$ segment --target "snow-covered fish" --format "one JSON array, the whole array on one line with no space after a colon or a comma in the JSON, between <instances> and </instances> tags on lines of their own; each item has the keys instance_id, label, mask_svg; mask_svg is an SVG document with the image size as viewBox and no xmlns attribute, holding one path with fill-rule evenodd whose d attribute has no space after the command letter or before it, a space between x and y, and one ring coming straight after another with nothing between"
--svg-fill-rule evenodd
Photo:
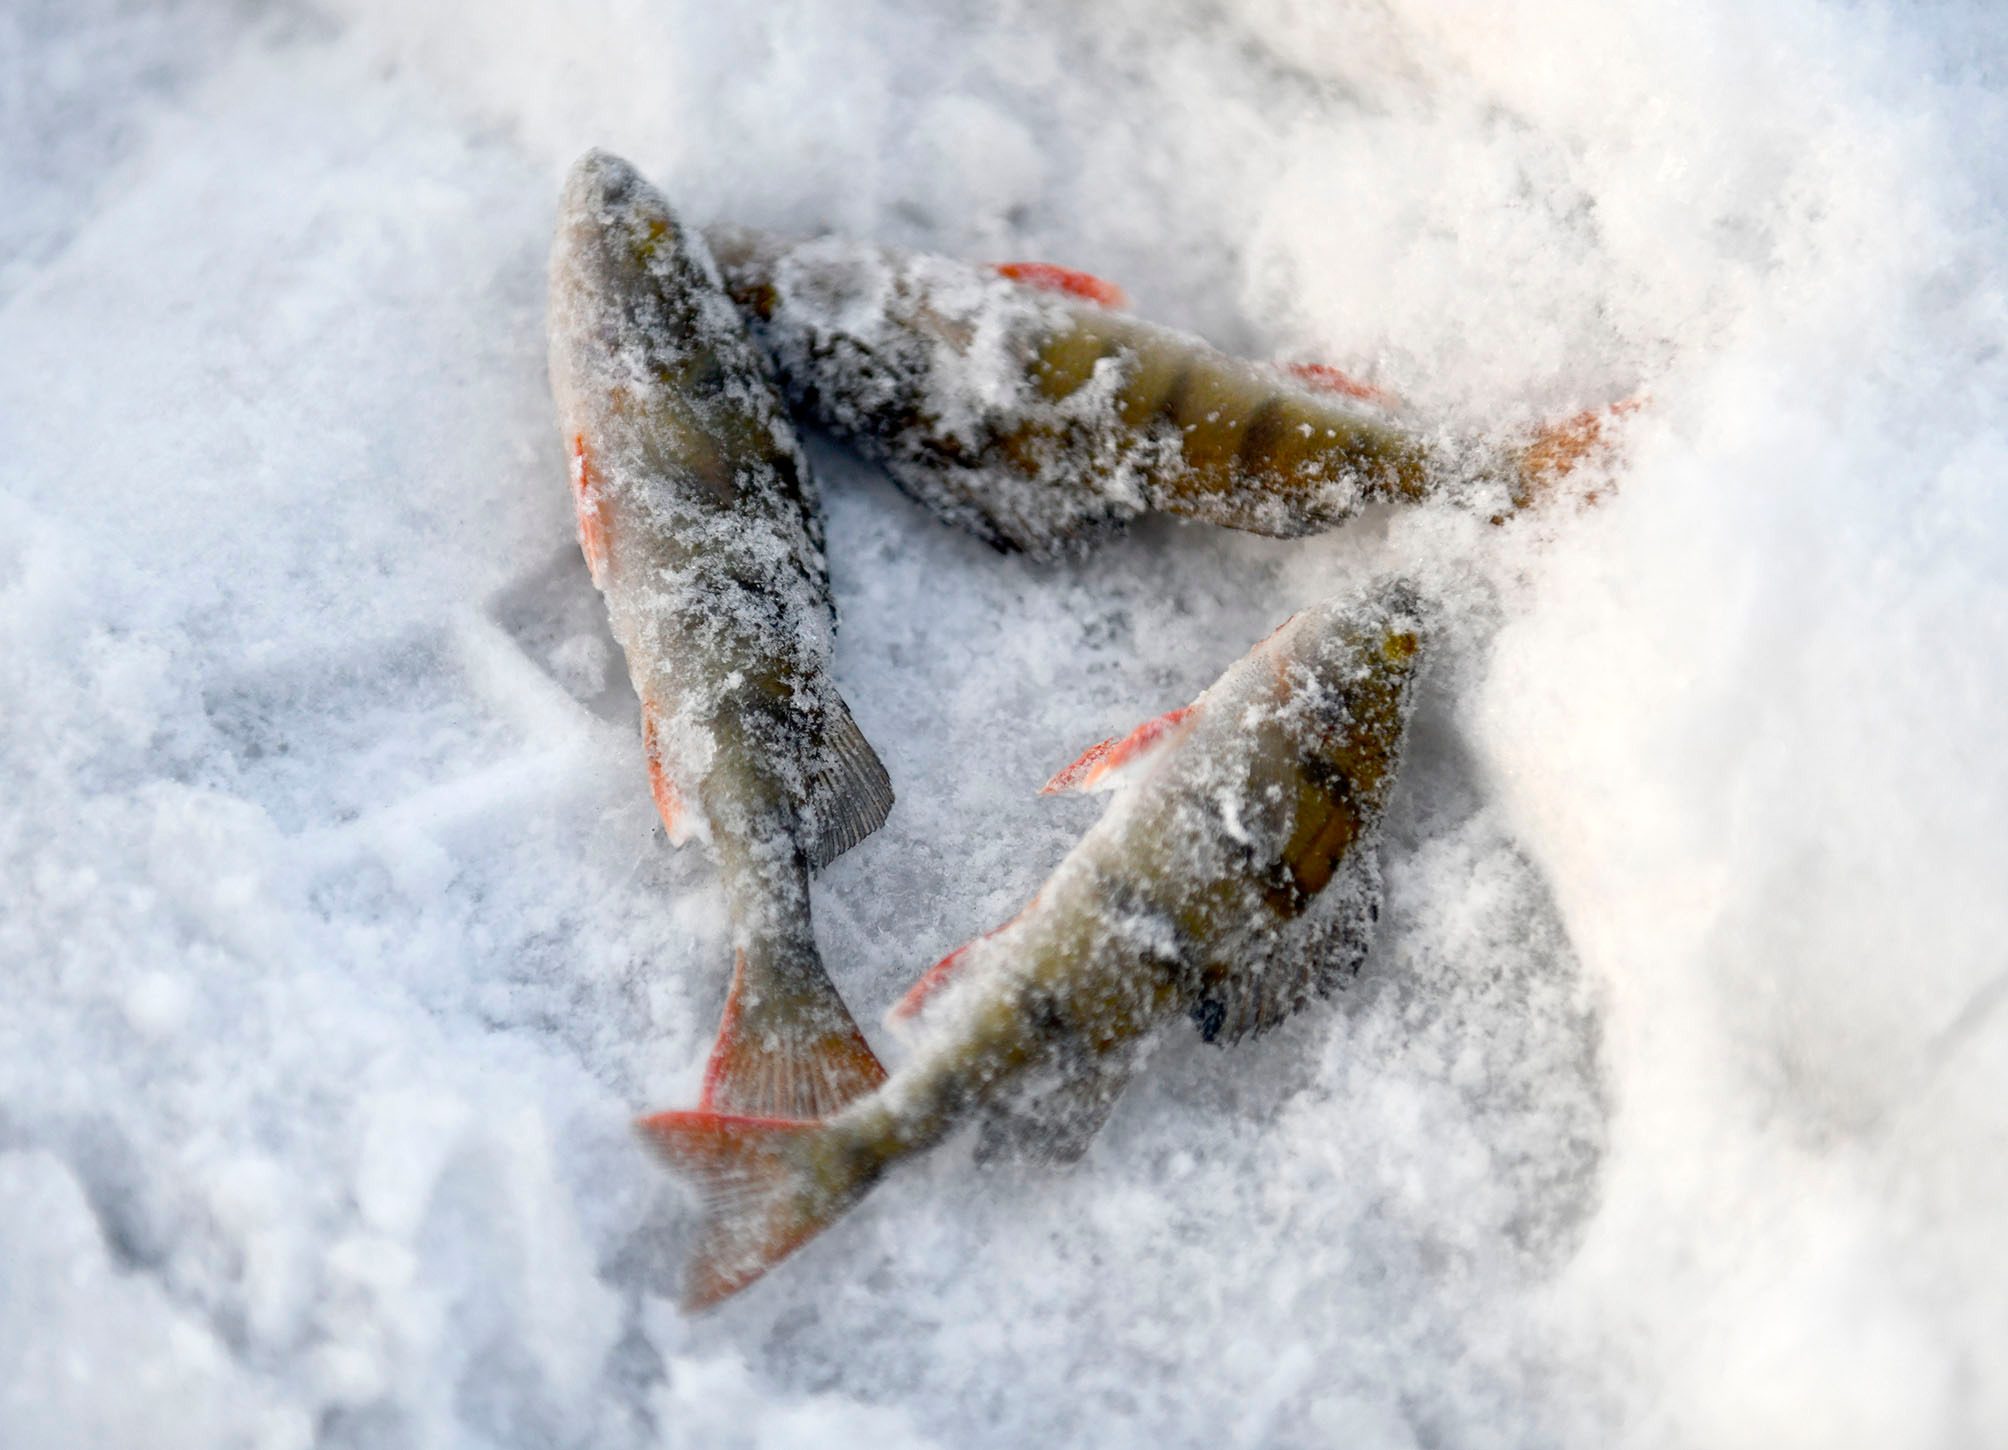
<instances>
[{"instance_id":1,"label":"snow-covered fish","mask_svg":"<svg viewBox=\"0 0 2008 1450\"><path fill-rule=\"evenodd\" d=\"M549 276L549 375L571 463L580 541L643 706L645 747L654 798L673 842L708 834L729 900L737 962L724 1025L708 1066L703 1101L719 1110L815 1117L879 1084L884 1074L824 971L810 919L809 873L880 826L893 800L887 774L830 679L834 624L816 488L765 362L726 295L702 238L680 227L661 195L620 158L592 151L572 167L561 200Z\"/></svg>"},{"instance_id":2,"label":"snow-covered fish","mask_svg":"<svg viewBox=\"0 0 2008 1450\"><path fill-rule=\"evenodd\" d=\"M1377 828L1400 758L1425 629L1418 600L1405 584L1305 610L1238 662L1196 701L1088 753L1048 788L1125 788L1017 918L933 967L892 1015L922 1018L917 1053L879 1089L821 1124L702 1112L659 1113L638 1125L661 1157L696 1182L708 1217L686 1284L687 1304L698 1308L735 1292L853 1206L895 1161L938 1143L961 1122L981 1115L994 1136L1060 1159L1083 1151L1158 1030L1181 1015L1195 1019L1206 1038L1228 1041L1275 1024L1356 969L1368 947L1380 897Z\"/></svg>"},{"instance_id":3,"label":"snow-covered fish","mask_svg":"<svg viewBox=\"0 0 2008 1450\"><path fill-rule=\"evenodd\" d=\"M1499 514L1525 495L1524 453L1425 432L1398 419L1391 396L1324 366L1282 367L1231 357L1191 335L1120 312L1121 291L1096 278L1039 263L988 266L826 237L800 243L722 225L708 233L730 290L776 363L791 405L886 468L897 484L936 514L1003 549L1050 557L1076 548L1146 512L1161 511L1269 535L1293 537L1330 529L1373 501L1414 501L1445 490Z\"/></svg>"}]
</instances>

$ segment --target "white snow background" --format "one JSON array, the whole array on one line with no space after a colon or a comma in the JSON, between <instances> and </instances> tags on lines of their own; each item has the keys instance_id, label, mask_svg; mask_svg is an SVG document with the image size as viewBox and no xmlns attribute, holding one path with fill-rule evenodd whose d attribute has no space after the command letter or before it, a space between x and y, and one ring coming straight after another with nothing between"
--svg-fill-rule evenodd
<instances>
[{"instance_id":1,"label":"white snow background","mask_svg":"<svg viewBox=\"0 0 2008 1450\"><path fill-rule=\"evenodd\" d=\"M2004 300L2008 27L1994 6L1570 0L935 5L487 3L8 0L0 30L0 1447L1063 1446L1984 1446L2008 1443L2008 508L2008 304ZM543 264L560 176L589 144L630 155L689 218L846 232L983 259L1054 259L1120 280L1140 310L1243 352L1331 361L1480 427L1646 394L1612 492L1501 527L1433 510L1375 514L1328 538L1286 544L1155 522L1079 564L1032 568L937 526L866 466L819 445L841 626L838 678L901 795L888 826L827 871L815 900L828 965L868 1029L921 969L1018 907L1100 807L1033 793L1082 747L1186 700L1298 604L1404 567L1446 602L1447 627L1390 824L1384 933L1360 980L1269 1038L1222 1051L1175 1032L1076 1168L975 1167L965 1137L891 1176L863 1206L740 1298L697 1320L672 1307L692 1207L630 1136L634 1113L692 1103L727 974L722 903L701 847L670 852L655 825L626 689L578 554L543 365Z\"/></svg>"}]
</instances>

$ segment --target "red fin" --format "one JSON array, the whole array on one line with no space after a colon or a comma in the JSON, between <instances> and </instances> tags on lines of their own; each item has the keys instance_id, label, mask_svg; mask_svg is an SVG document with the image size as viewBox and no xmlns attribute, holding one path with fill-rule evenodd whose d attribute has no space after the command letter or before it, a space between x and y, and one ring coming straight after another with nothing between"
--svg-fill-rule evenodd
<instances>
[{"instance_id":1,"label":"red fin","mask_svg":"<svg viewBox=\"0 0 2008 1450\"><path fill-rule=\"evenodd\" d=\"M1118 775L1179 736L1196 706L1186 705L1145 722L1119 741L1109 740L1092 747L1073 763L1052 778L1042 789L1042 795L1073 790L1084 792L1112 789L1120 782Z\"/></svg>"},{"instance_id":2,"label":"red fin","mask_svg":"<svg viewBox=\"0 0 2008 1450\"><path fill-rule=\"evenodd\" d=\"M994 931L971 941L947 955L924 973L909 990L886 1014L888 1021L905 1021L917 1015L931 995L953 976L973 946L996 933Z\"/></svg>"},{"instance_id":3,"label":"red fin","mask_svg":"<svg viewBox=\"0 0 2008 1450\"><path fill-rule=\"evenodd\" d=\"M588 461L583 435L575 435L572 446L571 476L580 545L595 584L604 588L605 573L609 560L609 524L607 508L599 483Z\"/></svg>"},{"instance_id":4,"label":"red fin","mask_svg":"<svg viewBox=\"0 0 2008 1450\"><path fill-rule=\"evenodd\" d=\"M694 832L679 790L667 771L660 752L655 708L652 702L645 701L643 707L643 740L652 796L672 844L679 846L691 838Z\"/></svg>"},{"instance_id":5,"label":"red fin","mask_svg":"<svg viewBox=\"0 0 2008 1450\"><path fill-rule=\"evenodd\" d=\"M699 1111L662 1113L636 1121L644 1140L665 1163L691 1180L704 1205L705 1225L688 1265L682 1303L687 1312L706 1308L738 1292L828 1224L855 1199L855 1191L822 1191L808 1170L808 1149L821 1130L819 1125Z\"/></svg>"},{"instance_id":6,"label":"red fin","mask_svg":"<svg viewBox=\"0 0 2008 1450\"><path fill-rule=\"evenodd\" d=\"M828 1117L885 1082L885 1071L832 989L828 1010L805 1009L793 1002L764 1015L758 1026L749 1022L745 1002L746 958L740 951L720 1030L707 1064L699 1107L708 1110L792 1120L814 1120Z\"/></svg>"},{"instance_id":7,"label":"red fin","mask_svg":"<svg viewBox=\"0 0 2008 1450\"><path fill-rule=\"evenodd\" d=\"M1037 906L1041 893L1036 893L1023 909L1009 921L971 940L947 955L924 973L909 990L885 1015L888 1023L907 1021L919 1013L934 993L951 980L965 963L968 953L980 943L994 938L1023 918Z\"/></svg>"},{"instance_id":8,"label":"red fin","mask_svg":"<svg viewBox=\"0 0 2008 1450\"><path fill-rule=\"evenodd\" d=\"M1286 370L1299 380L1318 390L1332 392L1371 403L1384 408L1395 408L1400 400L1387 391L1356 379L1339 369L1326 364L1300 362L1286 365Z\"/></svg>"},{"instance_id":9,"label":"red fin","mask_svg":"<svg viewBox=\"0 0 2008 1450\"><path fill-rule=\"evenodd\" d=\"M1046 290L1059 292L1109 308L1121 308L1127 305L1126 293L1118 285L1084 272L1038 262L999 263L994 270L1008 279Z\"/></svg>"},{"instance_id":10,"label":"red fin","mask_svg":"<svg viewBox=\"0 0 2008 1450\"><path fill-rule=\"evenodd\" d=\"M1088 779L1096 773L1104 760L1118 742L1113 736L1090 747L1072 763L1054 776L1042 787L1041 794L1054 794L1072 790L1085 790Z\"/></svg>"}]
</instances>

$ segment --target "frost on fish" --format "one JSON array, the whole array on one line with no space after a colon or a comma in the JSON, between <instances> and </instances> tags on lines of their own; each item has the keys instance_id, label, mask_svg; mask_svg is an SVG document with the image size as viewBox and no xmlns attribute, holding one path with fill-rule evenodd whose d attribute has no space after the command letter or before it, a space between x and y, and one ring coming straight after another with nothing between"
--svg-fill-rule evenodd
<instances>
[{"instance_id":1,"label":"frost on fish","mask_svg":"<svg viewBox=\"0 0 2008 1450\"><path fill-rule=\"evenodd\" d=\"M1229 357L1192 336L1111 310L1115 288L1061 269L1014 263L998 268L826 238L796 244L734 227L710 232L728 287L774 359L792 404L882 465L900 486L939 516L1003 549L1043 556L1074 550L1145 512L1160 511L1288 538L1329 529L1374 501L1410 501L1451 490L1490 512L1509 508L1510 460L1398 422L1388 395L1359 384L1335 387L1330 369L1307 373Z\"/></svg>"},{"instance_id":2,"label":"frost on fish","mask_svg":"<svg viewBox=\"0 0 2008 1450\"><path fill-rule=\"evenodd\" d=\"M595 151L576 163L564 188L549 275L550 380L568 450L581 545L642 702L649 785L672 841L707 834L725 880L739 959L730 1014L707 1078L707 1104L753 1113L819 1117L883 1077L819 962L809 916L807 875L882 824L893 798L885 771L830 679L834 626L816 487L766 365L725 292L702 238L681 228L661 196L621 159Z\"/></svg>"},{"instance_id":3,"label":"frost on fish","mask_svg":"<svg viewBox=\"0 0 2008 1450\"><path fill-rule=\"evenodd\" d=\"M659 1114L641 1123L644 1135L668 1162L696 1178L706 1197L707 1228L691 1270L690 1303L700 1306L739 1289L858 1200L891 1162L937 1143L963 1121L981 1121L980 1152L1007 1148L1060 1160L1082 1153L1162 1030L1183 1015L1222 1044L1274 1026L1357 971L1370 945L1381 898L1377 832L1400 759L1425 632L1422 604L1404 583L1304 610L1235 665L1158 736L1163 748L1139 753L1110 806L1015 919L939 963L894 1014L917 1022L915 1054L883 1086L808 1133L709 1112Z\"/></svg>"}]
</instances>

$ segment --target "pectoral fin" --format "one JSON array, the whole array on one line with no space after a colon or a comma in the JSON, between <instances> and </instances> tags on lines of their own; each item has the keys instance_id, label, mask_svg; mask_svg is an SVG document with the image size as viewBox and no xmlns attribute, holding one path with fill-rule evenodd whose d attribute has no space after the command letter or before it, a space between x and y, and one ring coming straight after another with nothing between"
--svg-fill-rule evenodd
<instances>
[{"instance_id":1,"label":"pectoral fin","mask_svg":"<svg viewBox=\"0 0 2008 1450\"><path fill-rule=\"evenodd\" d=\"M1370 950L1379 913L1381 882L1377 848L1353 853L1305 913L1284 923L1267 952L1256 955L1243 954L1202 967L1202 989L1189 1014L1205 1040L1228 1045L1275 1027L1314 1001L1324 998L1358 973Z\"/></svg>"}]
</instances>

